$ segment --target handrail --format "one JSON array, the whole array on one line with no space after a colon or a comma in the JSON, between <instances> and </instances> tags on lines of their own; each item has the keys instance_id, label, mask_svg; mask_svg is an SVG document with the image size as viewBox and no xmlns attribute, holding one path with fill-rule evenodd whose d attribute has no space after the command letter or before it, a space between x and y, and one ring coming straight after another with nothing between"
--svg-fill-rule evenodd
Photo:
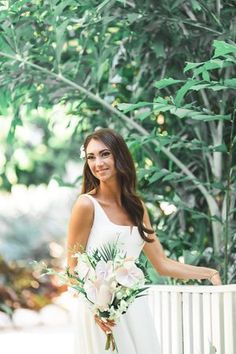
<instances>
[{"instance_id":1,"label":"handrail","mask_svg":"<svg viewBox=\"0 0 236 354\"><path fill-rule=\"evenodd\" d=\"M190 292L201 293L211 293L236 292L236 284L222 285L212 286L214 285L165 285L151 284L150 287L150 291L152 288L156 291L178 292L186 293Z\"/></svg>"}]
</instances>

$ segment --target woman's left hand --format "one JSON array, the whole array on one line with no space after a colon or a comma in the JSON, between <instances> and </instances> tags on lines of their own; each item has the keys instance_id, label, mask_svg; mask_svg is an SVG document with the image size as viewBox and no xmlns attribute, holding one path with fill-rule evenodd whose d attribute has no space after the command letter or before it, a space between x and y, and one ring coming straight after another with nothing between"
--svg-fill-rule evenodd
<instances>
[{"instance_id":1,"label":"woman's left hand","mask_svg":"<svg viewBox=\"0 0 236 354\"><path fill-rule=\"evenodd\" d=\"M216 272L215 270L215 274L212 274L214 275L210 277L210 282L211 280L212 285L222 285L222 283L219 272Z\"/></svg>"}]
</instances>

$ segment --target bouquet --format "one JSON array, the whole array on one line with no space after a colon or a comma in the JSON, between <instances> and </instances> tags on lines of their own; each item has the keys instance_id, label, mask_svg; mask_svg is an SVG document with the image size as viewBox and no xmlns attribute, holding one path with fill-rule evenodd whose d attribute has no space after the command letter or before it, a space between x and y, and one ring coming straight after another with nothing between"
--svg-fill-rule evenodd
<instances>
[{"instance_id":1,"label":"bouquet","mask_svg":"<svg viewBox=\"0 0 236 354\"><path fill-rule=\"evenodd\" d=\"M145 282L145 276L138 261L133 257L127 257L117 246L117 244L107 244L98 249L87 252L77 252L72 256L77 258L77 264L72 275L67 266L65 274L60 274L60 278L67 284L77 292L81 294L85 297L92 312L104 321L109 320L117 323L122 315L127 312L129 305L137 298L146 294L143 292L148 288L144 286ZM115 341L112 331L105 334L107 335L105 349L107 350L112 349L112 351L117 350ZM59 274L51 269L46 268L45 274Z\"/></svg>"}]
</instances>

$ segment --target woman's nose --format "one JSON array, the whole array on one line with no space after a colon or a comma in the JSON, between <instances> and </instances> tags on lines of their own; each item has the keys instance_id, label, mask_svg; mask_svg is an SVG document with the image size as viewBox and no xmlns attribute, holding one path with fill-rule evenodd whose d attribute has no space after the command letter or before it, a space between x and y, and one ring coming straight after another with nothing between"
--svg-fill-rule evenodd
<instances>
[{"instance_id":1,"label":"woman's nose","mask_svg":"<svg viewBox=\"0 0 236 354\"><path fill-rule=\"evenodd\" d=\"M103 165L104 161L103 161L102 157L100 157L98 156L95 161L96 165L99 166Z\"/></svg>"}]
</instances>

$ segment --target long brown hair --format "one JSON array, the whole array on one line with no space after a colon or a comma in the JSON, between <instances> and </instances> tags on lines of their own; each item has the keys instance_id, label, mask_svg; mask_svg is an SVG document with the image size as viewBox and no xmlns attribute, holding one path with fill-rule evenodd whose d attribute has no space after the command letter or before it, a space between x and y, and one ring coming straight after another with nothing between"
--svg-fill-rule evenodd
<instances>
[{"instance_id":1,"label":"long brown hair","mask_svg":"<svg viewBox=\"0 0 236 354\"><path fill-rule=\"evenodd\" d=\"M122 136L113 130L108 128L104 128L95 131L95 132L87 136L84 143L85 154L89 143L92 139L101 141L110 149L114 158L118 179L121 190L121 201L122 205L127 212L133 222L138 228L140 234L143 239L148 242L152 242L152 240L145 235L145 233L150 234L154 233L154 231L145 227L143 224L144 209L141 200L136 193L136 187L137 181L134 163L130 152ZM86 159L83 171L83 176L82 193L87 193L99 186L100 182L91 172Z\"/></svg>"}]
</instances>

